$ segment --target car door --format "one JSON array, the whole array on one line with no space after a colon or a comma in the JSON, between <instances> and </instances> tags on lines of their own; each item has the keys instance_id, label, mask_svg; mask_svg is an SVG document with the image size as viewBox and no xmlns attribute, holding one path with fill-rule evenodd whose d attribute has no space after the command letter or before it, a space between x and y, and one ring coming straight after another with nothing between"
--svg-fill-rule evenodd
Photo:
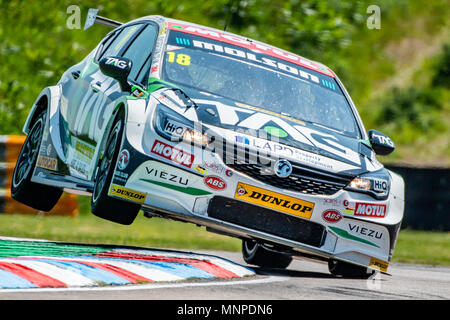
<instances>
[{"instance_id":1,"label":"car door","mask_svg":"<svg viewBox=\"0 0 450 320\"><path fill-rule=\"evenodd\" d=\"M83 70L71 70L72 79L70 85L66 84L65 86L66 110L63 114L66 127L66 154L67 164L71 175L83 179L91 179L98 152L99 144L102 140L107 123L109 106L122 95L127 93L121 92L118 82L102 73L99 68L98 61L105 56L118 56L126 50L131 42L145 26L142 22L120 28L105 39L99 47L95 56L83 66Z\"/></svg>"}]
</instances>

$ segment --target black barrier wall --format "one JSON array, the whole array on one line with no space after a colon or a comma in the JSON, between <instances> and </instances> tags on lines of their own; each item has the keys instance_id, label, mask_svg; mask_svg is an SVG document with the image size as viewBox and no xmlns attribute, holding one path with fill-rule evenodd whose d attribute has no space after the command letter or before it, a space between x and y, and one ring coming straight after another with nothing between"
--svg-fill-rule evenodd
<instances>
[{"instance_id":1,"label":"black barrier wall","mask_svg":"<svg viewBox=\"0 0 450 320\"><path fill-rule=\"evenodd\" d=\"M385 165L386 168L402 176L405 182L405 212L402 224L402 228L407 228L419 230L450 231L450 168L445 169L437 168L427 168L405 167L390 165Z\"/></svg>"}]
</instances>

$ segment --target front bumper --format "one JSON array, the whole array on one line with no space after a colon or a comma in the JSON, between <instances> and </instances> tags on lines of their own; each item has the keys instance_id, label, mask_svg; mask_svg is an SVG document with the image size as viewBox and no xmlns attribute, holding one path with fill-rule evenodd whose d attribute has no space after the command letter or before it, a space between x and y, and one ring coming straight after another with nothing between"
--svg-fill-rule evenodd
<instances>
[{"instance_id":1,"label":"front bumper","mask_svg":"<svg viewBox=\"0 0 450 320\"><path fill-rule=\"evenodd\" d=\"M195 223L217 232L240 238L251 238L289 248L294 255L303 255L314 256L320 259L336 259L386 272L395 245L403 214L403 200L401 196L391 193L385 201L376 200L368 195L349 191L342 189L331 195L319 195L303 194L283 189L260 181L227 165L217 154L182 144L173 144L164 140L155 134L154 139L138 145L131 144L128 134L121 149L130 152L130 162L124 170L115 169L112 185L135 193L136 197L124 197L117 193L109 192L110 196L142 204L143 211L155 211L167 217ZM358 203L367 204L382 205L385 209L383 216L356 216L356 207ZM177 155L191 154L194 161L182 162L170 157L170 148L178 150ZM208 176L224 182L224 187L216 188L205 182ZM338 212L341 217L335 221L327 221L324 217L324 213L329 211ZM242 196L242 186L261 195L258 199ZM162 148L156 153L151 149L158 140L169 148L167 152Z\"/></svg>"}]
</instances>

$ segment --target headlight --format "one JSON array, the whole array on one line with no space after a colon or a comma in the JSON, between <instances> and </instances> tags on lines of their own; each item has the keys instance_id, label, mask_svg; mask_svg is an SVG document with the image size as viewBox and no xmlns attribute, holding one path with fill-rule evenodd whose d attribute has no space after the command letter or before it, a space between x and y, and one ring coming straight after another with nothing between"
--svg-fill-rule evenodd
<instances>
[{"instance_id":1,"label":"headlight","mask_svg":"<svg viewBox=\"0 0 450 320\"><path fill-rule=\"evenodd\" d=\"M383 200L387 198L389 193L390 185L390 179L389 175L386 170L383 169L376 172L371 173L362 175L354 178L350 182L345 188L347 190L355 191L369 194L376 198L376 199Z\"/></svg>"},{"instance_id":2,"label":"headlight","mask_svg":"<svg viewBox=\"0 0 450 320\"><path fill-rule=\"evenodd\" d=\"M169 140L175 142L181 142L183 141L190 144L194 144L206 147L210 145L212 141L212 138L207 136L204 132L201 124L194 122L183 117L166 106L158 105L155 112L154 123L154 127L157 133Z\"/></svg>"}]
</instances>

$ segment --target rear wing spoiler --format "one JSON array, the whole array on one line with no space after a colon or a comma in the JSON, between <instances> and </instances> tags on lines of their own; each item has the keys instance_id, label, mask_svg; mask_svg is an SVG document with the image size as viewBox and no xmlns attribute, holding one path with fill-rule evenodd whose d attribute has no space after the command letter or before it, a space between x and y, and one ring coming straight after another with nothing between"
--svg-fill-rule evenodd
<instances>
[{"instance_id":1,"label":"rear wing spoiler","mask_svg":"<svg viewBox=\"0 0 450 320\"><path fill-rule=\"evenodd\" d=\"M91 9L93 8L89 9L84 28L84 30L86 30L96 23L104 25L112 28L116 28L122 25L122 23L103 17L97 15L98 11L98 9Z\"/></svg>"}]
</instances>

